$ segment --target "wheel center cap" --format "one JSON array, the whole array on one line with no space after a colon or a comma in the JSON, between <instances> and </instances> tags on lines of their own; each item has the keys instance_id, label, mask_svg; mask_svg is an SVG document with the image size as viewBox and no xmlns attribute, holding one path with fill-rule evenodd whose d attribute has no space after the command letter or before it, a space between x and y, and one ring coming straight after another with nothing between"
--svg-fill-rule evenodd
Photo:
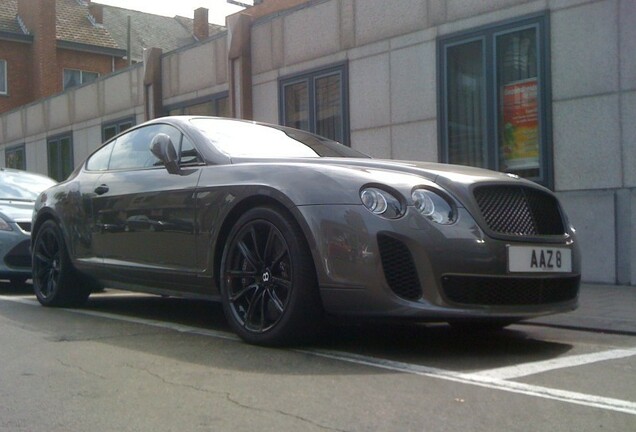
<instances>
[{"instance_id":1,"label":"wheel center cap","mask_svg":"<svg viewBox=\"0 0 636 432\"><path fill-rule=\"evenodd\" d=\"M271 275L269 271L265 271L262 275L262 278L263 282L269 282L271 277Z\"/></svg>"}]
</instances>

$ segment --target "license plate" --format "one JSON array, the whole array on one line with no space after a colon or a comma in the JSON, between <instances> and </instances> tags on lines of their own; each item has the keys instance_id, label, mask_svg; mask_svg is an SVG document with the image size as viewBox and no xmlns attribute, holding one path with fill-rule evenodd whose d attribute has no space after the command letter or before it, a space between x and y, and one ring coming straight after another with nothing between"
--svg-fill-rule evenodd
<instances>
[{"instance_id":1,"label":"license plate","mask_svg":"<svg viewBox=\"0 0 636 432\"><path fill-rule=\"evenodd\" d=\"M572 267L571 250L567 248L527 246L508 246L508 268L509 272L539 272L543 273L558 272L572 272Z\"/></svg>"}]
</instances>

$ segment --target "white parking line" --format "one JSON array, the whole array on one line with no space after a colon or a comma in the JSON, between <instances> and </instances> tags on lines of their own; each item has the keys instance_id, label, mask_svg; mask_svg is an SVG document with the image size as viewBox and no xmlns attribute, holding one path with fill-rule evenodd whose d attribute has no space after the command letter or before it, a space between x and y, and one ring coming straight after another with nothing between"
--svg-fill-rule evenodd
<instances>
[{"instance_id":1,"label":"white parking line","mask_svg":"<svg viewBox=\"0 0 636 432\"><path fill-rule=\"evenodd\" d=\"M478 373L467 374L412 364L341 352L334 352L318 350L297 350L301 352L346 362L439 379L520 394L598 408L606 410L636 415L636 403L628 401L545 387L479 376Z\"/></svg>"},{"instance_id":2,"label":"white parking line","mask_svg":"<svg viewBox=\"0 0 636 432\"><path fill-rule=\"evenodd\" d=\"M619 349L606 351L602 352L562 357L543 361L527 363L512 366L486 370L471 374L478 378L489 378L495 380L508 380L541 373L553 370L578 366L604 361L613 360L634 356L636 355L636 348L632 349Z\"/></svg>"},{"instance_id":3,"label":"white parking line","mask_svg":"<svg viewBox=\"0 0 636 432\"><path fill-rule=\"evenodd\" d=\"M629 357L636 354L635 349L613 350L591 355L573 356L551 361L530 363L516 367L501 368L472 373L462 373L436 368L337 351L314 349L296 349L291 351L349 363L460 383L569 403L636 415L636 403L629 401L586 394L510 381L507 379L516 378L559 368L571 367L594 362ZM78 314L103 318L166 329L184 333L194 334L228 340L239 341L238 337L231 333L204 329L178 324L82 309L63 309L66 311ZM32 305L38 305L33 299L0 296L0 300Z\"/></svg>"}]
</instances>

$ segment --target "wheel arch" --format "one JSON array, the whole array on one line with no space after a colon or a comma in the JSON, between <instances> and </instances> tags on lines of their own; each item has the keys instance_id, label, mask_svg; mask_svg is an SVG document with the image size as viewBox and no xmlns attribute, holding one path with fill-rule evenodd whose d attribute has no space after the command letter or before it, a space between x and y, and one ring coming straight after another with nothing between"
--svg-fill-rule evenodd
<instances>
[{"instance_id":1,"label":"wheel arch","mask_svg":"<svg viewBox=\"0 0 636 432\"><path fill-rule=\"evenodd\" d=\"M260 194L247 197L236 204L225 216L222 224L219 230L219 234L216 240L213 253L213 257L214 281L217 287L220 287L220 269L223 251L232 227L243 213L251 209L258 207L270 207L279 211L285 215L299 227L302 233L310 254L315 265L314 249L315 239L308 226L301 214L293 204L286 205L282 200L269 195Z\"/></svg>"},{"instance_id":2,"label":"wheel arch","mask_svg":"<svg viewBox=\"0 0 636 432\"><path fill-rule=\"evenodd\" d=\"M33 248L35 240L39 231L39 230L44 223L49 220L52 220L59 225L61 224L59 219L55 213L49 208L44 208L39 211L31 229L31 248ZM69 239L65 239L66 241Z\"/></svg>"}]
</instances>

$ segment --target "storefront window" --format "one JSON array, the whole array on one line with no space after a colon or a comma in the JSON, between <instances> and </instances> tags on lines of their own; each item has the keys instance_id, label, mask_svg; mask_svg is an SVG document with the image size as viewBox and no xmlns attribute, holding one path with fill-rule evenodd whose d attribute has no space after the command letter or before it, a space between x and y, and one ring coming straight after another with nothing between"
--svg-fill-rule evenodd
<instances>
[{"instance_id":1,"label":"storefront window","mask_svg":"<svg viewBox=\"0 0 636 432\"><path fill-rule=\"evenodd\" d=\"M511 173L551 186L551 134L549 120L549 89L548 40L546 36L547 16L541 15L514 22L492 26L463 34L443 38L439 40L440 66L440 89L441 153L444 162L488 168Z\"/></svg>"},{"instance_id":2,"label":"storefront window","mask_svg":"<svg viewBox=\"0 0 636 432\"><path fill-rule=\"evenodd\" d=\"M311 132L348 145L346 80L346 64L284 78L280 81L281 121L283 125Z\"/></svg>"}]
</instances>

